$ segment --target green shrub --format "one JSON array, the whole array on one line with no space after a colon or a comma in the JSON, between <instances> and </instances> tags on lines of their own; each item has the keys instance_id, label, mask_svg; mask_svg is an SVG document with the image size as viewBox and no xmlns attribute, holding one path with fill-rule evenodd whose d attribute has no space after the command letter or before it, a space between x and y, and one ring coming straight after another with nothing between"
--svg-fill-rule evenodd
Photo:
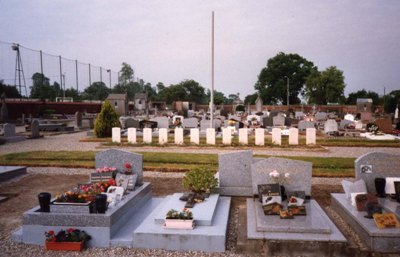
<instances>
[{"instance_id":1,"label":"green shrub","mask_svg":"<svg viewBox=\"0 0 400 257\"><path fill-rule=\"evenodd\" d=\"M102 106L102 107L101 111L96 119L94 126L94 131L96 136L101 138L102 137L111 137L112 133L112 128L115 127L120 127L120 124L118 115L112 107L109 101L105 100Z\"/></svg>"},{"instance_id":2,"label":"green shrub","mask_svg":"<svg viewBox=\"0 0 400 257\"><path fill-rule=\"evenodd\" d=\"M215 178L214 173L207 168L205 167L198 167L193 170L186 173L183 179L183 180L182 184L184 188L189 190L195 193L210 193L215 189L218 184L218 180L219 179Z\"/></svg>"}]
</instances>

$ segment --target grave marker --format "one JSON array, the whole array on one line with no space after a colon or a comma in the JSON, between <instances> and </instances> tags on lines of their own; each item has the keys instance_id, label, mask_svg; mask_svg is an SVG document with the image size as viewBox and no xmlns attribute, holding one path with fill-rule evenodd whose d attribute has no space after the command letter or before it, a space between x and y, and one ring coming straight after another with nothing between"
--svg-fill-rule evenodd
<instances>
[{"instance_id":1,"label":"grave marker","mask_svg":"<svg viewBox=\"0 0 400 257\"><path fill-rule=\"evenodd\" d=\"M136 128L128 128L128 143L135 144L136 144L137 140L136 142Z\"/></svg>"},{"instance_id":2,"label":"grave marker","mask_svg":"<svg viewBox=\"0 0 400 257\"><path fill-rule=\"evenodd\" d=\"M160 128L159 131L159 144L162 145L168 143L168 129L166 128Z\"/></svg>"},{"instance_id":3,"label":"grave marker","mask_svg":"<svg viewBox=\"0 0 400 257\"><path fill-rule=\"evenodd\" d=\"M289 145L298 145L299 143L299 135L298 131L300 131L296 128L289 128Z\"/></svg>"},{"instance_id":4,"label":"grave marker","mask_svg":"<svg viewBox=\"0 0 400 257\"><path fill-rule=\"evenodd\" d=\"M316 129L314 128L307 128L306 131L306 145L316 145Z\"/></svg>"},{"instance_id":5,"label":"grave marker","mask_svg":"<svg viewBox=\"0 0 400 257\"><path fill-rule=\"evenodd\" d=\"M182 145L184 143L183 132L183 128L175 128L174 133L175 144Z\"/></svg>"},{"instance_id":6,"label":"grave marker","mask_svg":"<svg viewBox=\"0 0 400 257\"><path fill-rule=\"evenodd\" d=\"M281 129L279 128L273 128L272 131L272 143L277 145L281 145Z\"/></svg>"},{"instance_id":7,"label":"grave marker","mask_svg":"<svg viewBox=\"0 0 400 257\"><path fill-rule=\"evenodd\" d=\"M255 145L262 146L264 146L265 142L265 130L262 128L259 128L255 129Z\"/></svg>"},{"instance_id":8,"label":"grave marker","mask_svg":"<svg viewBox=\"0 0 400 257\"><path fill-rule=\"evenodd\" d=\"M152 129L150 128L144 128L143 131L143 143L147 144L151 144L152 142Z\"/></svg>"},{"instance_id":9,"label":"grave marker","mask_svg":"<svg viewBox=\"0 0 400 257\"><path fill-rule=\"evenodd\" d=\"M239 129L239 144L243 145L247 145L248 143L248 129L246 128L243 128Z\"/></svg>"},{"instance_id":10,"label":"grave marker","mask_svg":"<svg viewBox=\"0 0 400 257\"><path fill-rule=\"evenodd\" d=\"M199 145L200 141L199 138L199 129L197 128L193 128L191 129L190 130L190 143L194 144Z\"/></svg>"}]
</instances>

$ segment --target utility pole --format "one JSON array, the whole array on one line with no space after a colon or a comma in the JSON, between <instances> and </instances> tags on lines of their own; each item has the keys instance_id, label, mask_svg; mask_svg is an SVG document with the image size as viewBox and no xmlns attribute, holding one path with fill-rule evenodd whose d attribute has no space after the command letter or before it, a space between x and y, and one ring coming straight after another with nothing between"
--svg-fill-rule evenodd
<instances>
[{"instance_id":1,"label":"utility pole","mask_svg":"<svg viewBox=\"0 0 400 257\"><path fill-rule=\"evenodd\" d=\"M211 84L210 101L210 127L213 128L213 118L214 94L214 11L212 11L212 47L211 45L212 51L212 61L211 80Z\"/></svg>"}]
</instances>

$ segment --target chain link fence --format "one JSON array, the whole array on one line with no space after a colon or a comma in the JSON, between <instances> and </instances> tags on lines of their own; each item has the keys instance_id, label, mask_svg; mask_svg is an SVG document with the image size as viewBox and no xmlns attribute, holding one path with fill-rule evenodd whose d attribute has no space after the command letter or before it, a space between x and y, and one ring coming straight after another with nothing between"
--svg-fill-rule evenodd
<instances>
[{"instance_id":1,"label":"chain link fence","mask_svg":"<svg viewBox=\"0 0 400 257\"><path fill-rule=\"evenodd\" d=\"M56 82L65 90L72 88L80 92L95 82L103 82L107 86L111 88L118 83L118 72L98 66L74 60L32 49L16 44L0 41L0 81L7 85L15 86L22 96L29 96L32 83L32 76L36 73L41 73L50 80L50 84Z\"/></svg>"}]
</instances>

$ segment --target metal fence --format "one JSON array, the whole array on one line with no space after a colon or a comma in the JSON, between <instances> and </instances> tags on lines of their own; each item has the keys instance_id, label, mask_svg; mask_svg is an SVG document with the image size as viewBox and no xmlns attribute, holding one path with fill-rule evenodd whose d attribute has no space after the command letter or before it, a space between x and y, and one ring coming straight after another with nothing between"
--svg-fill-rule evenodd
<instances>
[{"instance_id":1,"label":"metal fence","mask_svg":"<svg viewBox=\"0 0 400 257\"><path fill-rule=\"evenodd\" d=\"M16 86L21 95L26 96L30 96L30 89L32 85L32 76L36 73L41 73L46 77L50 79L50 84L56 82L64 89L68 89L73 88L80 92L90 85L95 82L104 82L106 86L111 88L118 83L118 72L98 66L74 60L32 49L16 44L0 41L0 80L3 80L5 84Z\"/></svg>"}]
</instances>

